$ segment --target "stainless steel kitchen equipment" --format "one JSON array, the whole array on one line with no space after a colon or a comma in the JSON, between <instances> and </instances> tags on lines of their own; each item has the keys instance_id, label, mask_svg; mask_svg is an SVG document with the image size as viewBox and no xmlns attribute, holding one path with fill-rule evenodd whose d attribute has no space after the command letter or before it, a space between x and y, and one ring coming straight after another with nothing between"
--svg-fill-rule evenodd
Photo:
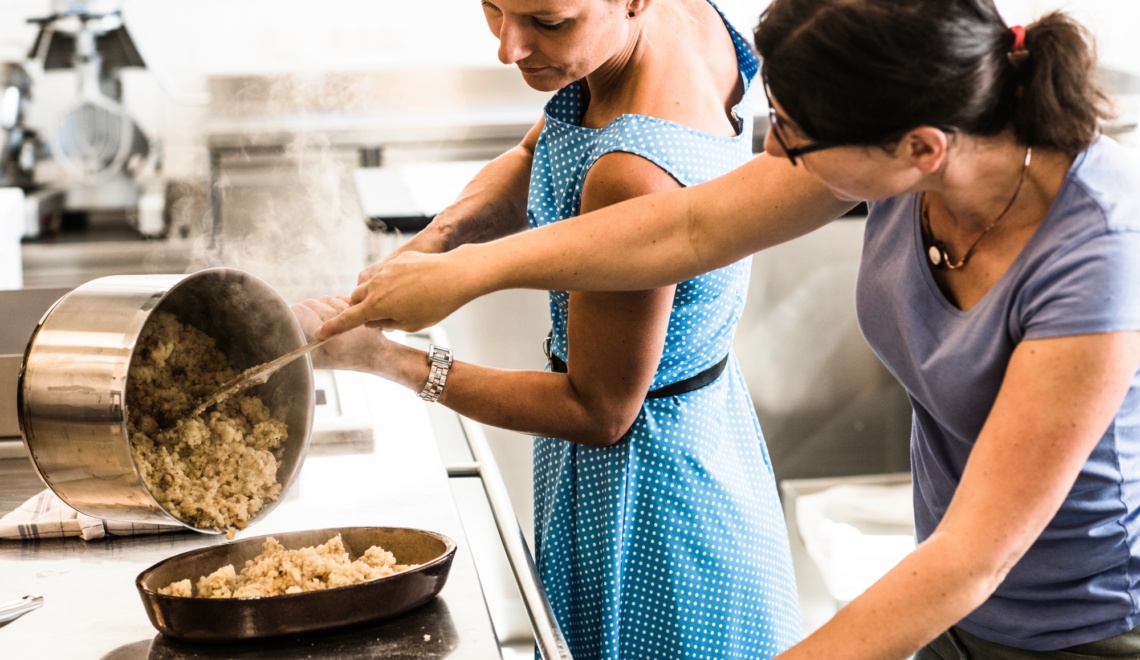
<instances>
[{"instance_id":1,"label":"stainless steel kitchen equipment","mask_svg":"<svg viewBox=\"0 0 1140 660\"><path fill-rule=\"evenodd\" d=\"M0 290L0 309L5 310L5 318L0 324L0 458L25 458L27 453L21 438L17 410L17 385L27 344L39 321L55 302L73 289L55 287ZM340 452L358 449L359 445L372 443L374 422L367 413L368 403L359 392L340 383L346 376L341 372L317 369L313 375L316 401L309 452Z\"/></svg>"},{"instance_id":2,"label":"stainless steel kitchen equipment","mask_svg":"<svg viewBox=\"0 0 1140 660\"><path fill-rule=\"evenodd\" d=\"M237 369L263 363L304 344L306 339L287 303L262 280L236 269L216 268L185 275L130 275L101 278L82 285L61 298L41 320L28 343L17 389L19 422L25 445L42 480L70 507L92 516L127 521L186 524L161 506L146 487L133 460L128 433L128 370L142 329L153 314L164 310L213 337ZM277 478L285 493L299 470L308 446L314 407L314 390L311 363L307 358L292 363L254 391L265 402L273 416L289 425L289 436L279 457ZM276 501L254 515L252 523L271 511ZM218 531L191 527L205 533Z\"/></svg>"},{"instance_id":3,"label":"stainless steel kitchen equipment","mask_svg":"<svg viewBox=\"0 0 1140 660\"><path fill-rule=\"evenodd\" d=\"M511 504L504 482L485 437L475 423L465 418L459 418L472 460L468 463L447 465L448 476L454 479L475 478L479 481L509 565L524 604L535 638L535 645L543 660L572 660L571 652L547 598L531 552Z\"/></svg>"},{"instance_id":4,"label":"stainless steel kitchen equipment","mask_svg":"<svg viewBox=\"0 0 1140 660\"><path fill-rule=\"evenodd\" d=\"M165 216L165 184L154 174L161 169L160 152L122 105L121 69L147 67L127 29L121 11L122 0L52 0L53 14L28 20L41 26L28 60L44 72L73 69L78 80L76 98L60 116L51 121L43 140L50 146L47 162L55 168L45 168L40 185L66 192L66 210L75 222L107 229L129 229L148 237L164 235L168 226ZM59 228L38 226L30 221L27 235L32 238Z\"/></svg>"},{"instance_id":5,"label":"stainless steel kitchen equipment","mask_svg":"<svg viewBox=\"0 0 1140 660\"><path fill-rule=\"evenodd\" d=\"M261 553L267 536L257 537L181 553L145 569L135 581L151 624L168 637L189 641L228 642L314 632L383 620L421 606L436 596L445 585L457 547L454 541L441 533L409 528L377 527L349 527L311 530L271 535L287 550L318 546L339 535L352 560L361 557L373 545L393 553L398 563L415 565L398 573L355 584L274 596L215 598L164 595L158 591L177 581L189 579L191 584L225 566L241 567Z\"/></svg>"},{"instance_id":6,"label":"stainless steel kitchen equipment","mask_svg":"<svg viewBox=\"0 0 1140 660\"><path fill-rule=\"evenodd\" d=\"M19 248L24 237L58 229L62 220L64 196L62 191L43 188L34 182L35 167L42 144L40 136L25 123L32 85L32 79L22 64L17 62L0 62L0 196L0 242L0 288L19 288L22 284L22 257ZM11 284L13 275L1 271L14 271L18 278L15 284ZM13 194L18 194L19 199L15 200Z\"/></svg>"},{"instance_id":7,"label":"stainless steel kitchen equipment","mask_svg":"<svg viewBox=\"0 0 1140 660\"><path fill-rule=\"evenodd\" d=\"M17 408L17 385L27 344L39 320L56 301L71 290L70 288L27 288L29 289L0 290L0 309L4 310L4 318L0 325L0 458L26 455L20 436Z\"/></svg>"},{"instance_id":8,"label":"stainless steel kitchen equipment","mask_svg":"<svg viewBox=\"0 0 1140 660\"><path fill-rule=\"evenodd\" d=\"M367 225L371 231L414 233L424 228L438 212L456 200L463 187L490 161L486 160L465 160L461 161L400 164L388 166L361 167L353 171L353 179Z\"/></svg>"},{"instance_id":9,"label":"stainless steel kitchen equipment","mask_svg":"<svg viewBox=\"0 0 1140 660\"><path fill-rule=\"evenodd\" d=\"M0 187L0 290L18 289L23 287L23 264L21 242L24 233L25 199L23 190L17 187Z\"/></svg>"},{"instance_id":10,"label":"stainless steel kitchen equipment","mask_svg":"<svg viewBox=\"0 0 1140 660\"><path fill-rule=\"evenodd\" d=\"M747 302L734 343L767 444L777 480L902 472L909 470L910 405L904 391L867 345L856 320L855 283L859 266L866 215L857 211L801 238L754 254Z\"/></svg>"},{"instance_id":11,"label":"stainless steel kitchen equipment","mask_svg":"<svg viewBox=\"0 0 1140 660\"><path fill-rule=\"evenodd\" d=\"M38 140L35 133L26 127L24 120L31 89L31 78L19 62L0 62L0 187L11 186L26 188L31 187Z\"/></svg>"},{"instance_id":12,"label":"stainless steel kitchen equipment","mask_svg":"<svg viewBox=\"0 0 1140 660\"><path fill-rule=\"evenodd\" d=\"M0 628L22 616L43 606L43 596L25 596L17 600L7 603L0 603Z\"/></svg>"}]
</instances>

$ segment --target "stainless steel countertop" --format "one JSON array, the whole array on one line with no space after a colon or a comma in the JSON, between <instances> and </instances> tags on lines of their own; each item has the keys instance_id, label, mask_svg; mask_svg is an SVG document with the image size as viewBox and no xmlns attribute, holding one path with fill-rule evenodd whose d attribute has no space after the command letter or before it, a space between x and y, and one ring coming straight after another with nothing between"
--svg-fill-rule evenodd
<instances>
[{"instance_id":1,"label":"stainless steel countertop","mask_svg":"<svg viewBox=\"0 0 1140 660\"><path fill-rule=\"evenodd\" d=\"M375 443L363 453L351 453L355 448L313 448L283 502L263 520L238 535L242 538L295 530L358 525L406 526L448 534L459 546L447 583L438 598L425 606L388 621L347 630L220 646L194 645L165 638L150 625L133 582L137 575L151 564L184 551L224 542L224 538L191 532L85 541L76 538L25 542L0 540L0 603L28 595L43 595L45 605L0 629L0 654L5 658L133 659L266 658L444 658L487 660L502 657L438 448L456 441L448 436L461 431L456 421L431 411L409 391L373 377L352 373L353 381L367 391L375 426ZM43 488L29 459L0 459L0 514L7 513Z\"/></svg>"}]
</instances>

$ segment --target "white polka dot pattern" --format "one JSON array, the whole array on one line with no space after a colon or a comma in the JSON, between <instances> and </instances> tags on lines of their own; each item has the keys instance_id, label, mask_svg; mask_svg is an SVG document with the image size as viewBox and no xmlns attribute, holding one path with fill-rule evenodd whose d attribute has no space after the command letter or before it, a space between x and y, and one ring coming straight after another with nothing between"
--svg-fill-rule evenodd
<instances>
[{"instance_id":1,"label":"white polka dot pattern","mask_svg":"<svg viewBox=\"0 0 1140 660\"><path fill-rule=\"evenodd\" d=\"M763 436L737 362L733 356L723 375L707 387L679 396L647 400L630 432L613 447L596 448L548 438L534 439L536 562L555 613L575 658L771 658L800 637L799 609L782 513ZM537 143L527 212L531 226L540 226L578 214L585 175L600 156L615 151L633 153L654 162L684 185L696 184L732 169L751 156L751 125L735 138L711 136L662 119L625 114L599 130L579 126L584 109L578 82L560 90L546 106L546 125ZM746 260L678 285L664 351L652 389L699 374L729 353L747 289L750 262ZM567 355L567 293L551 292L552 351L563 358ZM743 37L730 27L744 78L750 84L759 66ZM750 119L751 83L738 115Z\"/></svg>"}]
</instances>

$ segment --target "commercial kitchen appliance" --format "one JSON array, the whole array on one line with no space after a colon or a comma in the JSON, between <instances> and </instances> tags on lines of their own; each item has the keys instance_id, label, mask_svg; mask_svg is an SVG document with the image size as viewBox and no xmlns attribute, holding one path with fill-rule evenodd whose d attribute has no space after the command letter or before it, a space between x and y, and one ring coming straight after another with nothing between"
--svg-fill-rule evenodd
<instances>
[{"instance_id":1,"label":"commercial kitchen appliance","mask_svg":"<svg viewBox=\"0 0 1140 660\"><path fill-rule=\"evenodd\" d=\"M0 187L9 186L27 187L31 186L37 140L35 132L24 125L24 121L31 89L31 78L21 64L13 62L0 62Z\"/></svg>"},{"instance_id":2,"label":"commercial kitchen appliance","mask_svg":"<svg viewBox=\"0 0 1140 660\"><path fill-rule=\"evenodd\" d=\"M127 29L121 10L121 0L53 0L51 15L28 19L40 27L26 64L43 75L57 71L74 71L77 95L59 116L49 121L37 150L39 162L33 169L34 178L24 185L38 193L29 195L27 238L49 237L73 226L91 230L136 232L148 238L165 234L165 185L161 178L161 149L145 135L122 104L122 70L147 67ZM54 209L62 195L64 213L46 213L37 207L43 203Z\"/></svg>"},{"instance_id":3,"label":"commercial kitchen appliance","mask_svg":"<svg viewBox=\"0 0 1140 660\"><path fill-rule=\"evenodd\" d=\"M0 290L0 309L4 310L3 319L0 323L0 458L25 457L17 415L17 386L26 346L39 320L58 299L69 292L70 288L30 288L28 289Z\"/></svg>"},{"instance_id":4,"label":"commercial kitchen appliance","mask_svg":"<svg viewBox=\"0 0 1140 660\"><path fill-rule=\"evenodd\" d=\"M32 92L32 79L22 62L0 62L0 187L21 192L21 209L17 220L5 209L5 240L15 239L18 243L25 235L36 235L45 230L49 231L61 225L65 196L64 191L37 183L35 179L36 162L43 158L45 147L39 134L27 125L27 114Z\"/></svg>"},{"instance_id":5,"label":"commercial kitchen appliance","mask_svg":"<svg viewBox=\"0 0 1140 660\"><path fill-rule=\"evenodd\" d=\"M754 255L748 295L734 344L770 453L777 480L902 472L909 470L910 404L903 389L868 347L856 319L855 290L866 218L864 206L816 231Z\"/></svg>"},{"instance_id":6,"label":"commercial kitchen appliance","mask_svg":"<svg viewBox=\"0 0 1140 660\"><path fill-rule=\"evenodd\" d=\"M23 287L23 277L21 241L23 236L23 227L25 200L24 191L17 187L0 187L0 289L15 289Z\"/></svg>"}]
</instances>

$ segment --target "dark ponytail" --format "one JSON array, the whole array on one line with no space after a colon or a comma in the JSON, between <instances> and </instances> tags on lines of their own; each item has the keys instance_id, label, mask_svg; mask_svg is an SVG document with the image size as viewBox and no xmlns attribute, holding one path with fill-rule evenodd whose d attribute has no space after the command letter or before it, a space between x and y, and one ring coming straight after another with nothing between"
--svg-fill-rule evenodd
<instances>
[{"instance_id":1,"label":"dark ponytail","mask_svg":"<svg viewBox=\"0 0 1140 660\"><path fill-rule=\"evenodd\" d=\"M1064 14L1052 13L1027 28L1024 52L1012 53L1015 37L1000 16L992 0L773 0L756 27L755 40L772 93L785 111L812 139L843 144L885 145L894 141L908 130L921 125L948 127L979 136L992 136L1011 129L1019 140L1030 145L1054 148L1073 155L1087 147L1098 131L1098 122L1109 116L1109 102L1096 81L1096 61L1089 32Z\"/></svg>"},{"instance_id":2,"label":"dark ponytail","mask_svg":"<svg viewBox=\"0 0 1140 660\"><path fill-rule=\"evenodd\" d=\"M1085 28L1061 12L1053 12L1027 27L1026 42L1027 57L1016 67L1017 99L1012 108L1012 124L1019 140L1030 145L1047 145L1073 155L1083 150L1093 139L1100 121L1110 116L1111 104L1097 82L1096 60L1091 37Z\"/></svg>"}]
</instances>

